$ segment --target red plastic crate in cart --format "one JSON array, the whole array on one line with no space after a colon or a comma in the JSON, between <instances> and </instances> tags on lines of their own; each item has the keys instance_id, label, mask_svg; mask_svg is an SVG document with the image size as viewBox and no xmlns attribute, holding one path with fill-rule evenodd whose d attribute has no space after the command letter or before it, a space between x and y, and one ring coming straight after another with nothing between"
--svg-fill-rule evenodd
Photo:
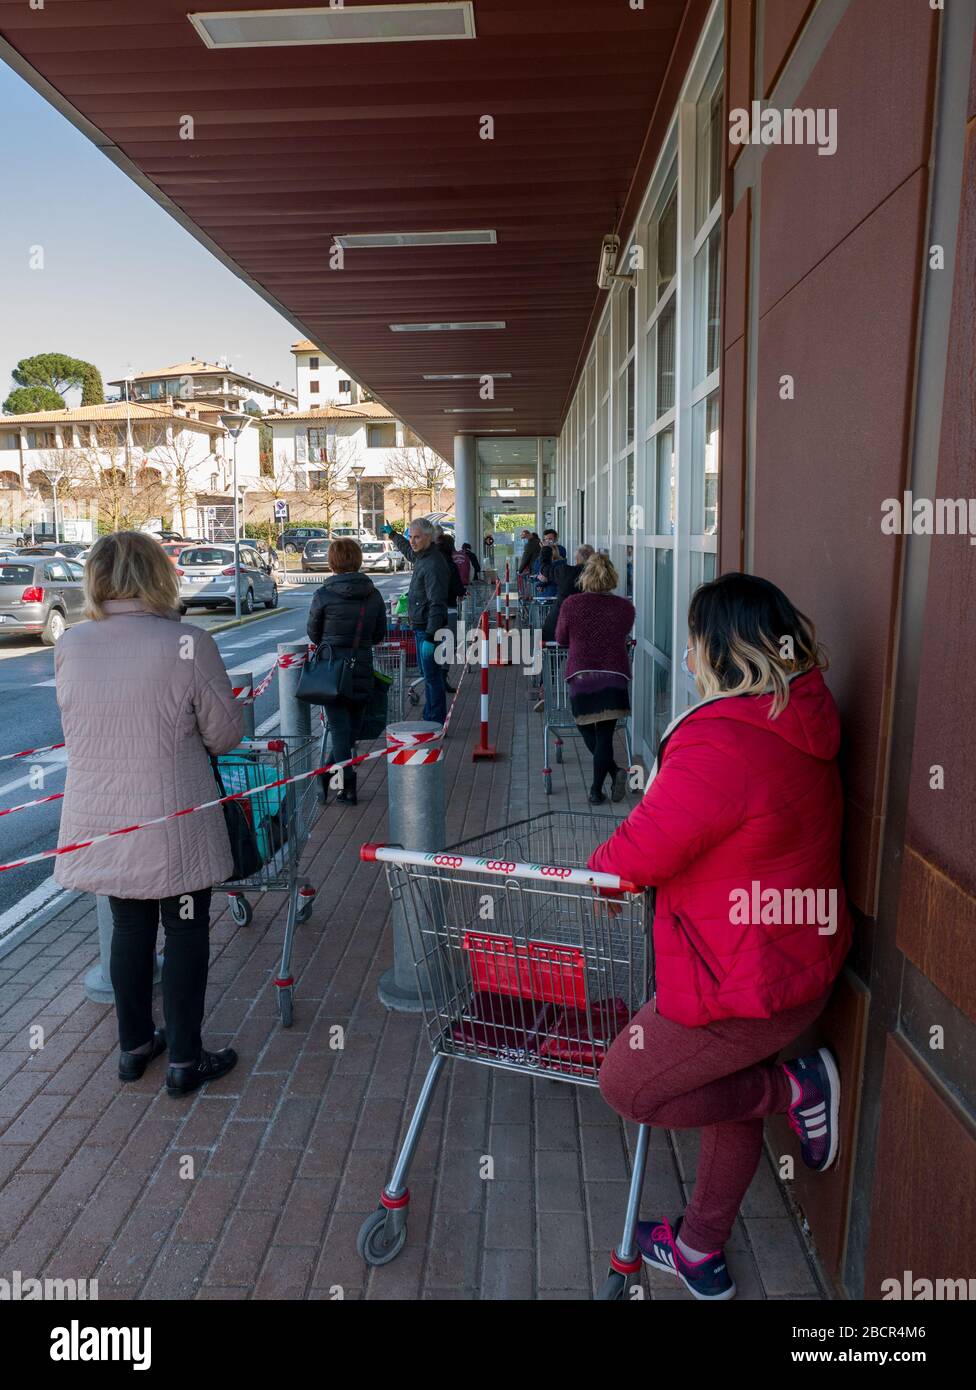
<instances>
[{"instance_id":1,"label":"red plastic crate in cart","mask_svg":"<svg viewBox=\"0 0 976 1390\"><path fill-rule=\"evenodd\" d=\"M586 984L583 952L575 947L565 947L543 942L529 942L527 946L517 945L508 937L468 932L464 935L462 946L469 954L473 985L476 990L512 995L586 1009Z\"/></svg>"},{"instance_id":2,"label":"red plastic crate in cart","mask_svg":"<svg viewBox=\"0 0 976 1390\"><path fill-rule=\"evenodd\" d=\"M387 635L387 644L403 648L405 656L405 663L408 667L417 665L416 637L412 629L399 626L389 628Z\"/></svg>"}]
</instances>

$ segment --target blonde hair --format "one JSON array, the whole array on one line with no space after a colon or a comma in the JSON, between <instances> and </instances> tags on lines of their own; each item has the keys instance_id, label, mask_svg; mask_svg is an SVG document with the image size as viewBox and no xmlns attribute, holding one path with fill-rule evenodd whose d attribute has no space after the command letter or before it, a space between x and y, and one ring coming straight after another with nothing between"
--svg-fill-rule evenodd
<instances>
[{"instance_id":1,"label":"blonde hair","mask_svg":"<svg viewBox=\"0 0 976 1390\"><path fill-rule=\"evenodd\" d=\"M699 587L691 599L688 622L697 688L703 697L772 694L769 718L776 718L788 704L791 678L814 669L827 669L829 658L817 638L814 623L791 603L784 593L769 581L750 575L732 572Z\"/></svg>"},{"instance_id":2,"label":"blonde hair","mask_svg":"<svg viewBox=\"0 0 976 1390\"><path fill-rule=\"evenodd\" d=\"M609 592L617 588L619 581L618 573L607 555L601 552L593 552L586 561L578 582L579 589L584 592L601 593Z\"/></svg>"},{"instance_id":3,"label":"blonde hair","mask_svg":"<svg viewBox=\"0 0 976 1390\"><path fill-rule=\"evenodd\" d=\"M159 542L145 532L121 531L100 538L95 542L85 564L83 584L86 616L98 621L108 616L103 605L114 599L137 599L155 614L167 615L179 606L179 581L176 569Z\"/></svg>"}]
</instances>

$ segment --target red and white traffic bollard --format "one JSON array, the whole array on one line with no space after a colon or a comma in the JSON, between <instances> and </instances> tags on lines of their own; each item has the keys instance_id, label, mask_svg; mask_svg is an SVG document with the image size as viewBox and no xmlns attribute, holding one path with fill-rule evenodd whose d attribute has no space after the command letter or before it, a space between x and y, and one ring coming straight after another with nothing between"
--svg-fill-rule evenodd
<instances>
[{"instance_id":1,"label":"red and white traffic bollard","mask_svg":"<svg viewBox=\"0 0 976 1390\"><path fill-rule=\"evenodd\" d=\"M480 659L481 675L480 712L480 742L473 751L473 760L492 759L496 756L496 748L488 743L488 732L489 700L488 696L489 634L488 612L486 608L481 617Z\"/></svg>"}]
</instances>

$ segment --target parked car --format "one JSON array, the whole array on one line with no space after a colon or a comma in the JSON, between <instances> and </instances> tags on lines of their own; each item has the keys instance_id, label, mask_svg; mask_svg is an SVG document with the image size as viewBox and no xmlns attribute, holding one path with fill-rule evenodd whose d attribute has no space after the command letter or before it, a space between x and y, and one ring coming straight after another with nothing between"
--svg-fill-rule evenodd
<instances>
[{"instance_id":1,"label":"parked car","mask_svg":"<svg viewBox=\"0 0 976 1390\"><path fill-rule=\"evenodd\" d=\"M328 556L328 550L331 542L328 538L320 538L307 541L302 552L302 572L309 572L325 571L329 569Z\"/></svg>"},{"instance_id":2,"label":"parked car","mask_svg":"<svg viewBox=\"0 0 976 1390\"><path fill-rule=\"evenodd\" d=\"M189 606L220 607L235 605L235 566L233 545L206 545L183 548L176 567L180 575L180 596L181 612L185 612ZM240 564L237 574L241 612L249 615L259 602L268 610L278 606L278 590L269 567L262 562L252 542L240 542L239 547Z\"/></svg>"},{"instance_id":3,"label":"parked car","mask_svg":"<svg viewBox=\"0 0 976 1390\"><path fill-rule=\"evenodd\" d=\"M16 548L24 545L26 540L24 533L11 526L2 525L0 528L0 549L11 548Z\"/></svg>"},{"instance_id":4,"label":"parked car","mask_svg":"<svg viewBox=\"0 0 976 1390\"><path fill-rule=\"evenodd\" d=\"M281 537L281 548L287 553L296 553L303 550L307 540L320 538L328 540L330 535L328 529L313 527L301 527L284 530Z\"/></svg>"},{"instance_id":5,"label":"parked car","mask_svg":"<svg viewBox=\"0 0 976 1390\"><path fill-rule=\"evenodd\" d=\"M70 625L83 619L83 566L75 560L51 556L44 558L18 556L12 561L0 561L0 634L39 635L44 645L54 645Z\"/></svg>"},{"instance_id":6,"label":"parked car","mask_svg":"<svg viewBox=\"0 0 976 1390\"><path fill-rule=\"evenodd\" d=\"M164 542L162 548L175 566L178 562L178 558L188 547L188 543L184 541L178 542Z\"/></svg>"},{"instance_id":7,"label":"parked car","mask_svg":"<svg viewBox=\"0 0 976 1390\"><path fill-rule=\"evenodd\" d=\"M161 542L182 542L187 543L189 538L184 537L181 533L164 529L163 531L151 533Z\"/></svg>"},{"instance_id":8,"label":"parked car","mask_svg":"<svg viewBox=\"0 0 976 1390\"><path fill-rule=\"evenodd\" d=\"M29 557L62 556L74 559L83 551L89 548L86 543L68 542L52 542L41 543L31 546L22 546L18 548L18 555Z\"/></svg>"},{"instance_id":9,"label":"parked car","mask_svg":"<svg viewBox=\"0 0 976 1390\"><path fill-rule=\"evenodd\" d=\"M367 540L377 540L375 533L364 527L357 528L352 526L338 526L332 528L331 534L333 538L339 538L344 537L356 539L361 542Z\"/></svg>"},{"instance_id":10,"label":"parked car","mask_svg":"<svg viewBox=\"0 0 976 1390\"><path fill-rule=\"evenodd\" d=\"M363 563L362 567L364 571L387 571L391 573L404 568L407 561L389 541L369 540L360 541L363 557Z\"/></svg>"}]
</instances>

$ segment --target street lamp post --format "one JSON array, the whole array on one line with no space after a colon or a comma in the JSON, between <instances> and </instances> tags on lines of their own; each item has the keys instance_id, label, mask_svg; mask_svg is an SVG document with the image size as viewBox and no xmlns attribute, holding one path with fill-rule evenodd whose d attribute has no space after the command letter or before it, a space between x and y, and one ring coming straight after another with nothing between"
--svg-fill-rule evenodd
<instances>
[{"instance_id":1,"label":"street lamp post","mask_svg":"<svg viewBox=\"0 0 976 1390\"><path fill-rule=\"evenodd\" d=\"M54 539L55 547L59 543L58 524L58 509L57 488L58 484L66 476L62 469L52 468L43 471L52 487Z\"/></svg>"},{"instance_id":2,"label":"street lamp post","mask_svg":"<svg viewBox=\"0 0 976 1390\"><path fill-rule=\"evenodd\" d=\"M221 415L221 420L233 440L232 486L233 494L234 560L235 578L235 621L240 623L240 560L239 551L240 529L240 517L237 464L237 448L239 437L252 422L253 417L246 413L227 412Z\"/></svg>"},{"instance_id":3,"label":"street lamp post","mask_svg":"<svg viewBox=\"0 0 976 1390\"><path fill-rule=\"evenodd\" d=\"M361 540L361 497L360 490L361 480L366 470L365 465L354 465L349 467L349 472L355 481L356 491L357 515L357 541Z\"/></svg>"}]
</instances>

